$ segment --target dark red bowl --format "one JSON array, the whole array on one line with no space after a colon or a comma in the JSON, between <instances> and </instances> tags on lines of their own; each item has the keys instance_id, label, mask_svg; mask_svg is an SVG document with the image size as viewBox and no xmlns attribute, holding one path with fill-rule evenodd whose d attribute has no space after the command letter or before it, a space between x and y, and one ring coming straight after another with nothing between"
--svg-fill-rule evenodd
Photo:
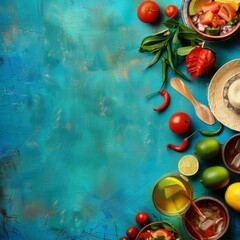
<instances>
[{"instance_id":1,"label":"dark red bowl","mask_svg":"<svg viewBox=\"0 0 240 240\"><path fill-rule=\"evenodd\" d=\"M219 233L217 236L208 237L203 239L213 240L217 240L221 238L226 232L229 226L230 218L230 216L228 210L224 204L219 200L215 198L208 196L203 196L205 197L200 197L194 200L195 203L199 208L204 207L216 207L216 206L220 209L221 215L221 216L224 220L223 228ZM188 221L190 221L192 224L193 222L194 217L198 216L196 212L196 210L194 210L193 206L191 206L184 215L183 220L182 220L184 228L188 235L194 240L198 240L197 236L194 232L191 226ZM186 222L186 218L189 220L187 221Z\"/></svg>"}]
</instances>

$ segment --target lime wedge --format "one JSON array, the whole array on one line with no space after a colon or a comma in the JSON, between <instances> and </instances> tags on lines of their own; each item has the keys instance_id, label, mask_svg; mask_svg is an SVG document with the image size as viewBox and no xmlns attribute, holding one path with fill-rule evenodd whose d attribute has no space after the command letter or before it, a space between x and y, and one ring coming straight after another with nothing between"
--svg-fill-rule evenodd
<instances>
[{"instance_id":1,"label":"lime wedge","mask_svg":"<svg viewBox=\"0 0 240 240\"><path fill-rule=\"evenodd\" d=\"M190 17L191 16L192 16L200 12L201 10L202 12L202 6L207 3L211 2L213 0L191 0L189 4L189 9L188 9Z\"/></svg>"}]
</instances>

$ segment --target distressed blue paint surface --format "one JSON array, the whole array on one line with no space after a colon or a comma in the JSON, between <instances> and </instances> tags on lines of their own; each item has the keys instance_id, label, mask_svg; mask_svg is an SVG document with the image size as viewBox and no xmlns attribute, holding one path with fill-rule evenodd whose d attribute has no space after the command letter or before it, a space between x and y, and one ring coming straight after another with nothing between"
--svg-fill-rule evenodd
<instances>
[{"instance_id":1,"label":"distressed blue paint surface","mask_svg":"<svg viewBox=\"0 0 240 240\"><path fill-rule=\"evenodd\" d=\"M159 88L161 79L160 63L148 70L144 69L153 56L138 53L139 44L144 37L163 29L161 23L150 25L140 22L135 15L140 1L90 0L92 1L62 0L1 0L0 10L1 16L0 66L1 70L0 87L0 154L1 158L0 177L0 199L1 209L6 209L7 217L2 210L0 234L0 239L117 239L125 234L127 227L135 224L134 219L136 213L142 210L148 212L153 220L167 219L178 227L185 239L189 239L181 226L181 217L168 218L160 214L154 209L151 199L151 193L154 183L162 174L177 170L177 163L182 155L193 153L193 145L202 137L198 134L192 141L189 149L183 153L165 150L165 145L170 142L181 143L181 137L173 135L168 128L168 120L171 114L177 111L184 111L191 115L194 128L209 128L197 118L190 103L174 91L167 83L166 88L172 96L169 108L159 115L151 109L161 104L162 99L158 96L146 101L143 96ZM227 42L207 44L217 52L217 67L235 58L239 58L239 34ZM187 85L200 102L207 104L207 87L211 77L202 77ZM223 192L216 193L205 190L199 182L200 174L208 165L201 161L199 173L190 179L194 189L194 196L211 195L223 199ZM231 223L229 232L225 239L240 239L240 216L229 209L231 213ZM223 144L234 132L226 128L217 139ZM170 1L157 1L162 11ZM240 177L232 175L232 181L240 181ZM180 6L180 1L174 0L170 3ZM162 14L160 22L166 19ZM169 79L174 76L170 71ZM180 67L185 72L185 65Z\"/></svg>"}]
</instances>

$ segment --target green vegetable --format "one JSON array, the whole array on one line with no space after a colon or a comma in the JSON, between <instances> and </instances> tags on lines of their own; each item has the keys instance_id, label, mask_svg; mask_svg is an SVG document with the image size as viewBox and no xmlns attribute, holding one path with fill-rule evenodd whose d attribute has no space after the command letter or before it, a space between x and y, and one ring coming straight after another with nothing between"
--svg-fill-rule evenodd
<instances>
[{"instance_id":1,"label":"green vegetable","mask_svg":"<svg viewBox=\"0 0 240 240\"><path fill-rule=\"evenodd\" d=\"M216 130L215 131L205 130L200 131L201 134L205 136L215 136L221 133L223 129L223 126L220 122L220 127Z\"/></svg>"},{"instance_id":2,"label":"green vegetable","mask_svg":"<svg viewBox=\"0 0 240 240\"><path fill-rule=\"evenodd\" d=\"M232 19L232 20L227 23L227 25L232 25L236 24L239 20L238 16L236 16L236 17Z\"/></svg>"},{"instance_id":3,"label":"green vegetable","mask_svg":"<svg viewBox=\"0 0 240 240\"><path fill-rule=\"evenodd\" d=\"M177 67L179 63L179 59L177 57L177 53L180 56L184 56L183 51L187 49L182 49L182 47L189 47L188 52L193 48L198 45L202 45L203 41L199 37L197 33L191 29L185 26L181 23L172 18L170 18L165 22L163 24L167 29L152 35L145 37L142 41L139 50L141 53L145 52L149 52L154 54L154 58L152 60L148 65L147 68L149 68L156 64L161 57L161 62L163 64L167 63L175 73L184 79L189 81L189 78L184 75ZM165 82L166 74L165 68L166 70L165 64L162 68L162 75L163 83ZM165 53L166 62L162 57L162 56Z\"/></svg>"},{"instance_id":4,"label":"green vegetable","mask_svg":"<svg viewBox=\"0 0 240 240\"><path fill-rule=\"evenodd\" d=\"M188 77L184 74L176 67L174 69L175 73L184 79L184 80L191 81Z\"/></svg>"},{"instance_id":5,"label":"green vegetable","mask_svg":"<svg viewBox=\"0 0 240 240\"><path fill-rule=\"evenodd\" d=\"M206 34L211 35L218 35L220 32L220 27L215 28L207 27L205 31Z\"/></svg>"},{"instance_id":6,"label":"green vegetable","mask_svg":"<svg viewBox=\"0 0 240 240\"><path fill-rule=\"evenodd\" d=\"M167 63L166 58L162 57L161 62L162 60L162 84L161 88L162 88L166 80L167 76Z\"/></svg>"}]
</instances>

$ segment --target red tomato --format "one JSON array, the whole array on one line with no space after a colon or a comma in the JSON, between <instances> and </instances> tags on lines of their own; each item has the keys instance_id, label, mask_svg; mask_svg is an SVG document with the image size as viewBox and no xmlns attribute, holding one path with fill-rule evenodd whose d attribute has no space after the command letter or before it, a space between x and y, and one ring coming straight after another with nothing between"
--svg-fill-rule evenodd
<instances>
[{"instance_id":1,"label":"red tomato","mask_svg":"<svg viewBox=\"0 0 240 240\"><path fill-rule=\"evenodd\" d=\"M141 21L146 23L150 23L154 21L158 18L160 11L160 9L157 3L153 1L143 1L139 6L137 12L138 17Z\"/></svg>"},{"instance_id":2,"label":"red tomato","mask_svg":"<svg viewBox=\"0 0 240 240\"><path fill-rule=\"evenodd\" d=\"M139 231L135 226L130 226L132 227L129 227L126 231L127 236L131 239L135 239Z\"/></svg>"},{"instance_id":3,"label":"red tomato","mask_svg":"<svg viewBox=\"0 0 240 240\"><path fill-rule=\"evenodd\" d=\"M219 22L219 16L216 14L214 14L212 20L211 25L214 29L215 28L218 26Z\"/></svg>"},{"instance_id":4,"label":"red tomato","mask_svg":"<svg viewBox=\"0 0 240 240\"><path fill-rule=\"evenodd\" d=\"M147 213L143 212L139 212L139 214L138 212L135 219L138 224L142 225L146 225L149 221L149 215Z\"/></svg>"},{"instance_id":5,"label":"red tomato","mask_svg":"<svg viewBox=\"0 0 240 240\"><path fill-rule=\"evenodd\" d=\"M170 240L172 239L174 235L172 233L165 229L158 229L152 232L151 233L152 237L156 238L159 237L163 236L165 240Z\"/></svg>"},{"instance_id":6,"label":"red tomato","mask_svg":"<svg viewBox=\"0 0 240 240\"><path fill-rule=\"evenodd\" d=\"M176 18L178 15L178 8L174 5L168 5L165 10L165 15L170 18Z\"/></svg>"},{"instance_id":7,"label":"red tomato","mask_svg":"<svg viewBox=\"0 0 240 240\"><path fill-rule=\"evenodd\" d=\"M226 3L224 3L220 5L220 9L218 13L218 15L226 21L228 22L232 20L234 17L235 19L236 13L236 12L234 8L230 5Z\"/></svg>"},{"instance_id":8,"label":"red tomato","mask_svg":"<svg viewBox=\"0 0 240 240\"><path fill-rule=\"evenodd\" d=\"M203 12L212 11L210 12L217 13L219 9L220 8L218 3L214 2L211 2L204 4L202 7Z\"/></svg>"},{"instance_id":9,"label":"red tomato","mask_svg":"<svg viewBox=\"0 0 240 240\"><path fill-rule=\"evenodd\" d=\"M148 240L151 236L152 237L151 233L149 232L145 232L141 233L138 237L137 240L146 240L144 239Z\"/></svg>"},{"instance_id":10,"label":"red tomato","mask_svg":"<svg viewBox=\"0 0 240 240\"><path fill-rule=\"evenodd\" d=\"M126 237L122 237L118 240L128 240L128 238Z\"/></svg>"},{"instance_id":11,"label":"red tomato","mask_svg":"<svg viewBox=\"0 0 240 240\"><path fill-rule=\"evenodd\" d=\"M174 132L176 134L182 134L188 132L191 126L191 120L188 114L187 114L183 112L176 112L170 117L169 122L169 126L172 132Z\"/></svg>"},{"instance_id":12,"label":"red tomato","mask_svg":"<svg viewBox=\"0 0 240 240\"><path fill-rule=\"evenodd\" d=\"M200 19L200 23L204 25L209 25L211 22L213 18L213 12L209 11L208 11L204 13L203 13Z\"/></svg>"}]
</instances>

